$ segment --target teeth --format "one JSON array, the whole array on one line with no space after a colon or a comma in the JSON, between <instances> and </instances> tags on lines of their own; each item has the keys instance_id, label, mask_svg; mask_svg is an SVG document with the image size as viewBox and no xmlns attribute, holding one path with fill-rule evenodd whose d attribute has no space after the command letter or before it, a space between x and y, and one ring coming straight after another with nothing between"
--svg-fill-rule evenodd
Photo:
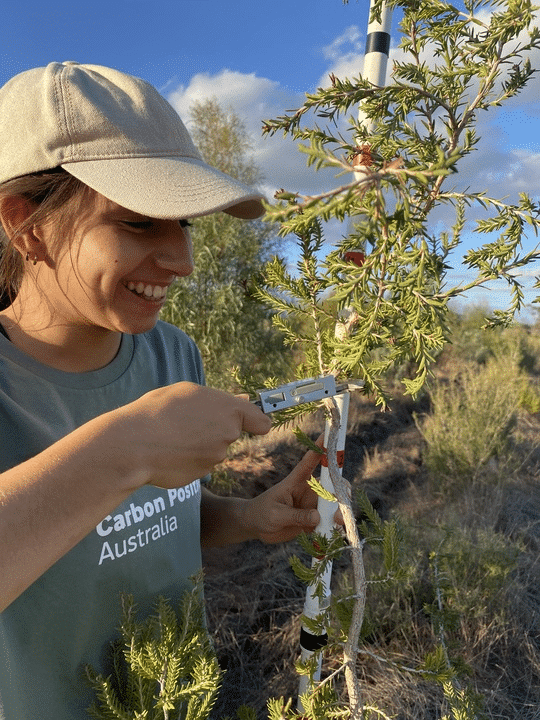
<instances>
[{"instance_id":1,"label":"teeth","mask_svg":"<svg viewBox=\"0 0 540 720\"><path fill-rule=\"evenodd\" d=\"M132 291L140 295L144 295L147 299L153 299L157 300L162 298L165 296L167 288L159 286L146 285L142 282L135 283L131 281L127 283L127 288Z\"/></svg>"}]
</instances>

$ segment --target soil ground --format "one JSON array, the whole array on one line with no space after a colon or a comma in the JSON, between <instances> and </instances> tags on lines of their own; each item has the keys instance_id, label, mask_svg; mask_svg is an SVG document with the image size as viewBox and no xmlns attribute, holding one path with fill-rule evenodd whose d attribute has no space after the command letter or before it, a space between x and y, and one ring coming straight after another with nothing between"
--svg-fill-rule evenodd
<instances>
[{"instance_id":1,"label":"soil ground","mask_svg":"<svg viewBox=\"0 0 540 720\"><path fill-rule=\"evenodd\" d=\"M298 654L299 618L302 610L305 588L292 573L288 558L294 554L301 556L302 552L296 542L273 546L254 541L231 547L207 550L203 554L205 573L205 592L210 630L214 637L221 665L225 670L223 690L214 717L221 718L225 713L235 718L237 706L243 703L254 705L263 719L266 698L295 695L297 682L293 664ZM342 474L354 484L361 483L379 514L385 517L395 505L417 491L422 482L421 465L421 438L412 414L426 410L425 403L414 403L409 398L393 402L390 410L384 413L363 397L356 397L351 403L345 462ZM279 430L265 440L254 440L241 446L222 466L238 483L232 494L252 498L284 477L294 468L304 451L290 431ZM315 439L324 428L324 417L320 414L311 418L304 430Z\"/></svg>"},{"instance_id":2,"label":"soil ground","mask_svg":"<svg viewBox=\"0 0 540 720\"><path fill-rule=\"evenodd\" d=\"M258 720L267 719L266 700L271 697L295 697L298 683L294 665L298 655L298 643L305 588L290 569L290 555L303 556L297 541L276 546L255 542L204 552L205 592L209 627L224 674L222 690L212 716L213 720L236 719L236 709L244 703L256 708ZM537 558L540 547L540 413L521 415L519 422L526 458L518 478L506 481L496 502L489 489L482 507L472 507L469 524L491 522L494 530L509 538L519 538L524 550L521 574L516 581L516 615L523 615L523 637L494 639L485 665L478 675L479 690L489 700L488 717L507 720L540 720L540 570ZM362 395L351 398L344 475L354 485L361 486L383 519L394 512L407 519L431 523L442 503L429 487L426 470L422 466L423 442L414 417L430 411L427 396L419 402L400 396L384 414ZM290 431L278 430L263 438L240 442L223 467L237 483L231 494L252 498L287 475L305 452ZM361 670L376 702L391 703L398 720L434 720L440 717L440 690L390 674L381 676L381 668L369 668L369 663ZM322 414L311 417L302 428L315 440L325 426ZM345 560L334 563L335 575L345 567Z\"/></svg>"}]
</instances>

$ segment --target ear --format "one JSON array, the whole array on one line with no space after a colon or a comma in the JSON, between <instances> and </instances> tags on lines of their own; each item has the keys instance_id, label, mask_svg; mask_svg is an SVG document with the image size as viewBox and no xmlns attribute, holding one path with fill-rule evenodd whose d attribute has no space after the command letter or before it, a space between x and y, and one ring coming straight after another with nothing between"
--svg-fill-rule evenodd
<instances>
[{"instance_id":1,"label":"ear","mask_svg":"<svg viewBox=\"0 0 540 720\"><path fill-rule=\"evenodd\" d=\"M34 235L34 226L25 227L28 220L36 209L34 204L27 199L21 196L16 196L4 195L0 197L0 221L8 238L10 239L13 245L24 257L29 252L35 251L36 242L39 242L39 238Z\"/></svg>"}]
</instances>

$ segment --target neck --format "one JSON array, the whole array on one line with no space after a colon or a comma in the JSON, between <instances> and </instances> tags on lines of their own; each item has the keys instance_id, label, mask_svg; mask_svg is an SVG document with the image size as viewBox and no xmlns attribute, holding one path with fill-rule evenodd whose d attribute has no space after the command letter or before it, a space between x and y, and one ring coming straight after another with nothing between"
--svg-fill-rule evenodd
<instances>
[{"instance_id":1,"label":"neck","mask_svg":"<svg viewBox=\"0 0 540 720\"><path fill-rule=\"evenodd\" d=\"M27 355L47 366L67 372L80 373L100 369L111 362L119 351L122 333L88 325L62 325L49 318L48 322L44 322L43 313L34 313L29 309L24 310L24 304L16 301L0 314L0 320L11 342Z\"/></svg>"}]
</instances>

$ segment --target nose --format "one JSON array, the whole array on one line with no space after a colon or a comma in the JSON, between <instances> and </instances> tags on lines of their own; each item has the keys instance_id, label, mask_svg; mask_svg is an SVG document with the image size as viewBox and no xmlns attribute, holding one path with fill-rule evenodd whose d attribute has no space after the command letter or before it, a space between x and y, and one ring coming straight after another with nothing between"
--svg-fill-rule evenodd
<instances>
[{"instance_id":1,"label":"nose","mask_svg":"<svg viewBox=\"0 0 540 720\"><path fill-rule=\"evenodd\" d=\"M154 256L155 263L162 269L170 271L179 277L185 277L191 274L194 268L192 246L191 238L189 228L180 226L176 221L170 221L170 224Z\"/></svg>"}]
</instances>

